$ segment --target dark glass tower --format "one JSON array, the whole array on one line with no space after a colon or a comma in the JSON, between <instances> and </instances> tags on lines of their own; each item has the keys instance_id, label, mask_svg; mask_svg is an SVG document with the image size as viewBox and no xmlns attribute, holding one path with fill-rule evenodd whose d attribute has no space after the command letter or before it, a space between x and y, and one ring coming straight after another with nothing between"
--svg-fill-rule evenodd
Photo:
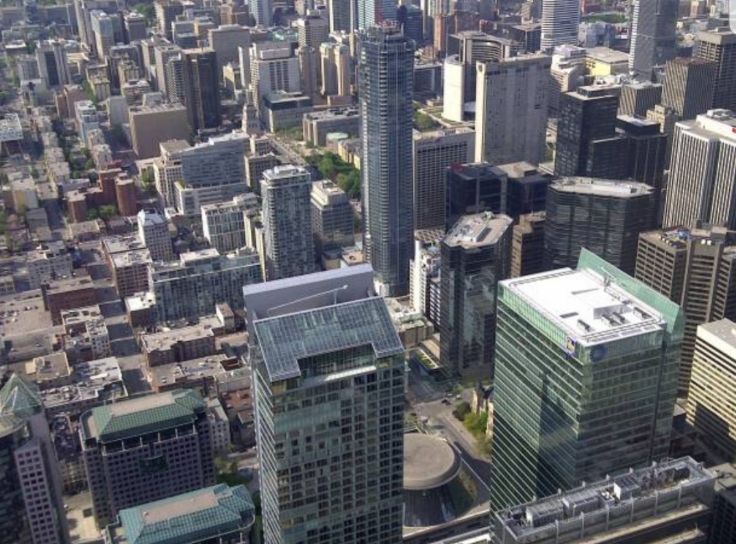
<instances>
[{"instance_id":1,"label":"dark glass tower","mask_svg":"<svg viewBox=\"0 0 736 544\"><path fill-rule=\"evenodd\" d=\"M364 240L364 251L375 272L377 287L382 295L395 296L409 293L409 263L413 248L413 180L412 147L413 114L412 109L413 88L414 42L406 38L395 25L385 23L380 26L369 28L361 33L359 100L361 116Z\"/></svg>"},{"instance_id":2,"label":"dark glass tower","mask_svg":"<svg viewBox=\"0 0 736 544\"><path fill-rule=\"evenodd\" d=\"M680 4L679 0L633 0L633 12L631 46L629 65L629 70L645 78L650 78L654 67L663 64L676 56L677 50L677 43L676 26Z\"/></svg>"},{"instance_id":3,"label":"dark glass tower","mask_svg":"<svg viewBox=\"0 0 736 544\"><path fill-rule=\"evenodd\" d=\"M216 54L211 48L185 50L183 54L184 62L183 74L184 78L185 103L191 127L195 131L201 129L218 127L220 123L220 106L219 83Z\"/></svg>"}]
</instances>

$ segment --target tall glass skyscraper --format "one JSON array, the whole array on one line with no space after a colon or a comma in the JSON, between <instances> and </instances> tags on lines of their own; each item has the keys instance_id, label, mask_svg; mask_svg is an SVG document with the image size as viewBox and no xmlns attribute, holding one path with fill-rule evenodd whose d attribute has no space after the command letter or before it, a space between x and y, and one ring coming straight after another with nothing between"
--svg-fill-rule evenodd
<instances>
[{"instance_id":1,"label":"tall glass skyscraper","mask_svg":"<svg viewBox=\"0 0 736 544\"><path fill-rule=\"evenodd\" d=\"M541 39L541 47L544 52L551 51L555 46L569 44L574 45L578 45L578 30L580 19L580 0L544 0L542 3L542 13L541 24L542 28Z\"/></svg>"},{"instance_id":2,"label":"tall glass skyscraper","mask_svg":"<svg viewBox=\"0 0 736 544\"><path fill-rule=\"evenodd\" d=\"M374 269L378 291L385 296L396 296L408 293L409 283L409 263L413 249L413 180L412 149L413 114L412 108L414 55L415 43L404 36L396 25L388 23L365 30L361 35L359 103L361 116L363 217L364 225L364 252Z\"/></svg>"},{"instance_id":3,"label":"tall glass skyscraper","mask_svg":"<svg viewBox=\"0 0 736 544\"><path fill-rule=\"evenodd\" d=\"M577 486L583 481L590 482L628 468L645 465L668 456L673 409L677 391L678 360L685 319L678 305L584 249L577 270L567 268L501 282L498 291L492 460L491 507L496 510Z\"/></svg>"},{"instance_id":4,"label":"tall glass skyscraper","mask_svg":"<svg viewBox=\"0 0 736 544\"><path fill-rule=\"evenodd\" d=\"M633 9L629 69L637 75L647 78L651 78L653 68L675 58L677 51L677 43L676 26L679 10L679 0L633 0L632 5Z\"/></svg>"},{"instance_id":5,"label":"tall glass skyscraper","mask_svg":"<svg viewBox=\"0 0 736 544\"><path fill-rule=\"evenodd\" d=\"M372 272L366 265L273 281L244 289L251 348L249 354L253 369L256 404L256 422L265 543L274 544L294 544L307 542L393 544L402 541L403 483L404 350L382 297L365 297L371 288Z\"/></svg>"}]
</instances>

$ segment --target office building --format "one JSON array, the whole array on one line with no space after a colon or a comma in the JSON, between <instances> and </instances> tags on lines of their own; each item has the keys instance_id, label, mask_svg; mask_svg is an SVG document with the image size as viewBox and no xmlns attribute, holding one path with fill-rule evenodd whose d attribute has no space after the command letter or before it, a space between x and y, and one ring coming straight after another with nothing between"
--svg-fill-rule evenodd
<instances>
[{"instance_id":1,"label":"office building","mask_svg":"<svg viewBox=\"0 0 736 544\"><path fill-rule=\"evenodd\" d=\"M534 164L544 163L546 143L545 137L548 111L548 94L551 57L542 55L509 58L495 62L477 63L476 122L476 140L475 161L497 164L525 161Z\"/></svg>"},{"instance_id":2,"label":"office building","mask_svg":"<svg viewBox=\"0 0 736 544\"><path fill-rule=\"evenodd\" d=\"M449 372L456 375L493 376L493 361L495 342L496 314L496 292L498 282L509 277L510 270L512 219L507 216L484 212L479 214L462 216L443 239L441 245L440 363Z\"/></svg>"},{"instance_id":3,"label":"office building","mask_svg":"<svg viewBox=\"0 0 736 544\"><path fill-rule=\"evenodd\" d=\"M427 132L415 132L413 138L414 229L443 228L445 223L446 189L447 169L454 166L471 162L474 148L475 132L468 128L459 128L455 129L443 129Z\"/></svg>"},{"instance_id":4,"label":"office building","mask_svg":"<svg viewBox=\"0 0 736 544\"><path fill-rule=\"evenodd\" d=\"M665 460L653 466L610 475L604 479L498 511L492 517L492 542L512 544L558 544L577 543L618 544L627 543L652 544L666 542L689 544L726 541L707 541L713 515L713 491L717 476L716 471L706 469L691 458L686 457L673 460Z\"/></svg>"},{"instance_id":5,"label":"office building","mask_svg":"<svg viewBox=\"0 0 736 544\"><path fill-rule=\"evenodd\" d=\"M426 240L422 235L425 231L418 231L415 235L415 244L414 257L411 263L410 294L411 306L432 322L435 326L439 328L440 318L441 287L440 276L441 253L438 239L439 235Z\"/></svg>"},{"instance_id":6,"label":"office building","mask_svg":"<svg viewBox=\"0 0 736 544\"><path fill-rule=\"evenodd\" d=\"M71 77L64 42L60 40L43 40L38 43L35 53L38 71L46 86L50 89L63 86L71 83Z\"/></svg>"},{"instance_id":7,"label":"office building","mask_svg":"<svg viewBox=\"0 0 736 544\"><path fill-rule=\"evenodd\" d=\"M94 51L99 59L104 59L108 56L110 49L115 43L115 32L113 26L114 25L112 17L108 14L101 10L92 10L89 14L93 39L93 45Z\"/></svg>"},{"instance_id":8,"label":"office building","mask_svg":"<svg viewBox=\"0 0 736 544\"><path fill-rule=\"evenodd\" d=\"M245 234L245 223L244 214L248 208L258 205L254 193L246 193L246 194L234 197L232 201L205 205L201 207L201 217L203 234L213 248L218 250L222 254L234 251L246 245Z\"/></svg>"},{"instance_id":9,"label":"office building","mask_svg":"<svg viewBox=\"0 0 736 544\"><path fill-rule=\"evenodd\" d=\"M341 132L346 134L350 137L357 137L360 133L360 120L359 109L352 107L347 107L343 108L333 108L325 110L308 113L303 116L303 134L305 142L309 143L315 146L322 147L326 146L327 140L327 135L334 132Z\"/></svg>"},{"instance_id":10,"label":"office building","mask_svg":"<svg viewBox=\"0 0 736 544\"><path fill-rule=\"evenodd\" d=\"M130 130L133 149L138 159L149 159L159 155L159 145L163 142L176 139L187 139L191 132L187 114L187 108L180 104L162 105L151 106L137 106L129 109Z\"/></svg>"},{"instance_id":11,"label":"office building","mask_svg":"<svg viewBox=\"0 0 736 544\"><path fill-rule=\"evenodd\" d=\"M187 108L187 112L190 125L194 131L210 128L217 128L220 124L220 111L219 76L217 58L214 50L210 48L188 49L182 52L184 90L184 102Z\"/></svg>"},{"instance_id":12,"label":"office building","mask_svg":"<svg viewBox=\"0 0 736 544\"><path fill-rule=\"evenodd\" d=\"M679 390L681 397L686 395L690 385L690 377L698 325L726 318L736 320L736 280L733 275L736 270L736 234L721 227L699 228L688 229L683 227L676 227L671 229L648 232L640 235L635 272L636 278L681 306L685 316L685 323L679 375Z\"/></svg>"},{"instance_id":13,"label":"office building","mask_svg":"<svg viewBox=\"0 0 736 544\"><path fill-rule=\"evenodd\" d=\"M49 424L46 420L41 396L36 385L28 382L13 372L0 389L0 482L0 544L31 543L64 544L68 542L68 529L63 512L61 479L53 443L49 431Z\"/></svg>"},{"instance_id":14,"label":"office building","mask_svg":"<svg viewBox=\"0 0 736 544\"><path fill-rule=\"evenodd\" d=\"M661 66L677 56L677 38L676 27L680 5L679 0L632 0L632 14L629 65L629 71L645 79L651 79L654 67Z\"/></svg>"},{"instance_id":15,"label":"office building","mask_svg":"<svg viewBox=\"0 0 736 544\"><path fill-rule=\"evenodd\" d=\"M216 305L227 302L234 308L242 308L242 286L263 281L258 256L252 252L244 249L237 252L221 255L214 248L179 254L179 262L156 264L151 268L150 283L156 302L156 314L158 321L174 321L180 319L196 319L204 315L214 314Z\"/></svg>"},{"instance_id":16,"label":"office building","mask_svg":"<svg viewBox=\"0 0 736 544\"><path fill-rule=\"evenodd\" d=\"M647 114L647 111L651 109L656 105L660 103L661 99L663 86L657 83L656 84L649 81L641 81L636 80L622 84L618 111L618 115L625 115L644 118Z\"/></svg>"},{"instance_id":17,"label":"office building","mask_svg":"<svg viewBox=\"0 0 736 544\"><path fill-rule=\"evenodd\" d=\"M703 441L727 459L733 459L736 454L736 412L734 404L736 400L736 325L729 319L700 324L697 328L687 403L687 413L688 421L695 429Z\"/></svg>"},{"instance_id":18,"label":"office building","mask_svg":"<svg viewBox=\"0 0 736 544\"><path fill-rule=\"evenodd\" d=\"M544 52L551 52L554 47L567 44L574 45L578 45L578 30L580 19L580 0L545 0L542 5L542 13L541 22L542 26L541 43L541 47Z\"/></svg>"},{"instance_id":19,"label":"office building","mask_svg":"<svg viewBox=\"0 0 736 544\"><path fill-rule=\"evenodd\" d=\"M341 31L349 33L358 28L358 8L357 3L353 0L327 0L327 7L330 33Z\"/></svg>"},{"instance_id":20,"label":"office building","mask_svg":"<svg viewBox=\"0 0 736 544\"><path fill-rule=\"evenodd\" d=\"M297 20L296 24L298 43L300 47L312 47L315 51L319 51L321 44L328 42L329 30L329 25L328 20L321 16L318 10L309 10L306 15Z\"/></svg>"},{"instance_id":21,"label":"office building","mask_svg":"<svg viewBox=\"0 0 736 544\"><path fill-rule=\"evenodd\" d=\"M312 184L311 176L307 170L302 167L287 165L278 166L264 172L261 184L261 195L263 199L263 208L262 213L266 246L266 262L267 280L287 278L311 273L315 271L315 259L310 200Z\"/></svg>"},{"instance_id":22,"label":"office building","mask_svg":"<svg viewBox=\"0 0 736 544\"><path fill-rule=\"evenodd\" d=\"M591 175L592 166L590 163L591 145L593 141L607 140L615 136L616 114L618 107L618 96L616 90L610 87L587 86L578 88L576 91L563 94L560 98L560 103L555 160L555 174L559 176Z\"/></svg>"},{"instance_id":23,"label":"office building","mask_svg":"<svg viewBox=\"0 0 736 544\"><path fill-rule=\"evenodd\" d=\"M652 227L652 217L654 202L654 190L647 185L638 182L605 180L593 178L563 178L551 183L548 189L545 228L545 266L549 269L574 266L578 259L581 249L585 248L626 273L633 274L635 269L638 236Z\"/></svg>"},{"instance_id":24,"label":"office building","mask_svg":"<svg viewBox=\"0 0 736 544\"><path fill-rule=\"evenodd\" d=\"M696 57L716 64L716 72L712 108L720 108L736 111L736 33L726 28L718 28L701 32L697 34L694 53Z\"/></svg>"},{"instance_id":25,"label":"office building","mask_svg":"<svg viewBox=\"0 0 736 544\"><path fill-rule=\"evenodd\" d=\"M136 12L125 13L123 20L126 39L126 43L129 43L141 40L145 40L147 36L146 21L144 16Z\"/></svg>"},{"instance_id":26,"label":"office building","mask_svg":"<svg viewBox=\"0 0 736 544\"><path fill-rule=\"evenodd\" d=\"M172 29L171 25L177 17L175 16L182 14L184 9L184 5L177 1L173 0L157 0L154 4L157 25L160 32L165 35L167 39L172 40Z\"/></svg>"},{"instance_id":27,"label":"office building","mask_svg":"<svg viewBox=\"0 0 736 544\"><path fill-rule=\"evenodd\" d=\"M363 1L357 1L357 28L364 32L373 26L377 26L384 22L396 21L397 8L397 4L390 0L367 0Z\"/></svg>"},{"instance_id":28,"label":"office building","mask_svg":"<svg viewBox=\"0 0 736 544\"><path fill-rule=\"evenodd\" d=\"M345 192L329 180L313 182L311 190L311 205L312 229L317 255L321 254L325 249L332 249L352 246L354 242L354 215L352 206Z\"/></svg>"},{"instance_id":29,"label":"office building","mask_svg":"<svg viewBox=\"0 0 736 544\"><path fill-rule=\"evenodd\" d=\"M249 63L250 63L250 79L254 97L257 97L256 105L261 108L261 98L274 91L300 92L302 88L301 81L299 61L290 45L285 42L264 41L254 43L251 48ZM241 73L245 68L241 63Z\"/></svg>"},{"instance_id":30,"label":"office building","mask_svg":"<svg viewBox=\"0 0 736 544\"><path fill-rule=\"evenodd\" d=\"M320 62L318 49L308 46L300 46L296 51L296 56L298 60L299 64L302 91L305 96L311 98L319 92L320 84Z\"/></svg>"},{"instance_id":31,"label":"office building","mask_svg":"<svg viewBox=\"0 0 736 544\"><path fill-rule=\"evenodd\" d=\"M554 177L550 174L542 171L527 162L517 162L498 165L499 169L507 174L507 183L505 213L515 221L521 215L545 210L547 189Z\"/></svg>"},{"instance_id":32,"label":"office building","mask_svg":"<svg viewBox=\"0 0 736 544\"><path fill-rule=\"evenodd\" d=\"M514 225L512 233L511 254L510 277L514 278L538 273L544 271L544 231L546 216L546 211L520 215L518 224Z\"/></svg>"},{"instance_id":33,"label":"office building","mask_svg":"<svg viewBox=\"0 0 736 544\"><path fill-rule=\"evenodd\" d=\"M707 112L712 106L714 93L717 64L697 57L677 58L666 63L665 76L662 97L662 106L673 109L682 120L693 120L697 115Z\"/></svg>"},{"instance_id":34,"label":"office building","mask_svg":"<svg viewBox=\"0 0 736 544\"><path fill-rule=\"evenodd\" d=\"M168 228L168 224L164 216L160 214L157 210L148 208L139 211L137 215L138 233L138 238L147 248L153 261L170 261L174 259L171 237Z\"/></svg>"},{"instance_id":35,"label":"office building","mask_svg":"<svg viewBox=\"0 0 736 544\"><path fill-rule=\"evenodd\" d=\"M199 394L192 390L176 390L163 393L152 394L94 408L80 418L80 437L85 470L90 491L95 518L99 526L103 527L113 520L122 509L205 487L214 483L215 475L209 423L206 405Z\"/></svg>"},{"instance_id":36,"label":"office building","mask_svg":"<svg viewBox=\"0 0 736 544\"><path fill-rule=\"evenodd\" d=\"M156 501L120 510L116 522L107 526L104 532L105 542L112 544L161 544L174 539L178 542L201 542L210 539L221 542L230 542L249 543L251 530L255 521L255 508L249 492L243 485L232 486L222 483L211 487L204 488Z\"/></svg>"},{"instance_id":37,"label":"office building","mask_svg":"<svg viewBox=\"0 0 736 544\"><path fill-rule=\"evenodd\" d=\"M445 231L451 229L461 216L475 214L487 211L495 213L505 213L507 199L508 177L505 171L488 163L472 163L453 166L447 170L446 187Z\"/></svg>"},{"instance_id":38,"label":"office building","mask_svg":"<svg viewBox=\"0 0 736 544\"><path fill-rule=\"evenodd\" d=\"M255 21L256 25L262 26L267 28L271 26L273 14L273 0L256 0L252 6L249 4L251 14Z\"/></svg>"},{"instance_id":39,"label":"office building","mask_svg":"<svg viewBox=\"0 0 736 544\"><path fill-rule=\"evenodd\" d=\"M344 44L331 42L321 44L318 50L320 53L320 64L321 84L320 93L324 96L337 96L346 97L351 95L351 64L350 51L348 46Z\"/></svg>"},{"instance_id":40,"label":"office building","mask_svg":"<svg viewBox=\"0 0 736 544\"><path fill-rule=\"evenodd\" d=\"M492 511L568 489L632 467L645 466L668 455L674 402L676 397L679 348L682 337L683 315L677 305L584 249L577 269L563 269L502 281L498 290L495 366L491 498Z\"/></svg>"},{"instance_id":41,"label":"office building","mask_svg":"<svg viewBox=\"0 0 736 544\"><path fill-rule=\"evenodd\" d=\"M63 242L59 241L54 241L40 246L34 250L26 252L26 265L29 287L31 289L39 289L41 285L55 279L68 278L72 276L73 270L73 263L72 256Z\"/></svg>"},{"instance_id":42,"label":"office building","mask_svg":"<svg viewBox=\"0 0 736 544\"><path fill-rule=\"evenodd\" d=\"M407 39L396 26L387 23L379 27L370 27L360 35L361 53L359 67L362 160L361 169L363 193L366 197L362 200L364 229L363 249L367 260L372 264L381 295L390 296L407 294L409 285L409 262L413 249L413 176L412 153L414 42Z\"/></svg>"},{"instance_id":43,"label":"office building","mask_svg":"<svg viewBox=\"0 0 736 544\"><path fill-rule=\"evenodd\" d=\"M217 61L217 68L218 78L222 79L223 75L223 67L229 63L239 64L239 49L242 48L247 51L250 47L251 43L250 29L241 25L233 24L224 24L208 31L208 40L209 46L215 53Z\"/></svg>"},{"instance_id":44,"label":"office building","mask_svg":"<svg viewBox=\"0 0 736 544\"><path fill-rule=\"evenodd\" d=\"M252 345L249 354L253 368L257 414L256 421L265 542L292 544L318 538L329 542L369 542L379 544L393 544L401 540L403 510L402 487L404 387L404 350L382 297L365 297L372 291L372 272L367 265L314 274L300 278L270 282L245 289L245 303Z\"/></svg>"},{"instance_id":45,"label":"office building","mask_svg":"<svg viewBox=\"0 0 736 544\"><path fill-rule=\"evenodd\" d=\"M687 227L694 226L699 221L714 224L723 224L732 229L736 228L736 177L733 172L736 161L736 115L728 110L712 110L704 115L700 115L694 120L676 123L663 221L665 227L682 225Z\"/></svg>"}]
</instances>

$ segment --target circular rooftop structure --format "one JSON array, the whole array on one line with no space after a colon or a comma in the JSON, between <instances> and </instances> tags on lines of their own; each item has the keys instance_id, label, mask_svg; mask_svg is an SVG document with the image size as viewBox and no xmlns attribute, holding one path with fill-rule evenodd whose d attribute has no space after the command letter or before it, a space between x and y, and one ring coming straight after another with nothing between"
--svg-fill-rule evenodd
<instances>
[{"instance_id":1,"label":"circular rooftop structure","mask_svg":"<svg viewBox=\"0 0 736 544\"><path fill-rule=\"evenodd\" d=\"M405 490L412 491L420 491L433 489L445 485L456 477L460 470L460 462L454 449L443 439L419 433L405 434L404 451L404 462L403 485Z\"/></svg>"}]
</instances>

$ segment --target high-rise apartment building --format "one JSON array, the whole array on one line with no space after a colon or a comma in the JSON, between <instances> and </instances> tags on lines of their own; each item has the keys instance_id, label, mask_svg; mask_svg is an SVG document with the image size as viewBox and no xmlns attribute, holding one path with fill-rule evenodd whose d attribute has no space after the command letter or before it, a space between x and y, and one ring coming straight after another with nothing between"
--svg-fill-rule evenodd
<instances>
[{"instance_id":1,"label":"high-rise apartment building","mask_svg":"<svg viewBox=\"0 0 736 544\"><path fill-rule=\"evenodd\" d=\"M593 178L563 178L551 183L548 189L545 228L545 266L549 269L574 266L578 260L581 249L585 248L625 272L633 274L635 268L638 239L639 234L653 227L654 190L649 186L640 182L604 180Z\"/></svg>"},{"instance_id":2,"label":"high-rise apartment building","mask_svg":"<svg viewBox=\"0 0 736 544\"><path fill-rule=\"evenodd\" d=\"M712 110L704 115L700 115L694 120L676 123L663 221L663 227L682 225L688 227L695 226L697 221L713 224L724 224L732 229L736 228L736 177L734 170L736 163L736 115L728 110Z\"/></svg>"},{"instance_id":3,"label":"high-rise apartment building","mask_svg":"<svg viewBox=\"0 0 736 544\"><path fill-rule=\"evenodd\" d=\"M353 246L354 242L354 215L352 206L345 192L332 182L328 180L313 182L311 190L311 206L312 228L317 253L321 254L322 250Z\"/></svg>"},{"instance_id":4,"label":"high-rise apartment building","mask_svg":"<svg viewBox=\"0 0 736 544\"><path fill-rule=\"evenodd\" d=\"M210 423L206 405L199 394L192 390L174 390L169 392L147 395L95 408L81 416L80 433L83 459L95 517L101 527L114 520L121 509L213 485L215 477Z\"/></svg>"},{"instance_id":5,"label":"high-rise apartment building","mask_svg":"<svg viewBox=\"0 0 736 544\"><path fill-rule=\"evenodd\" d=\"M490 211L494 213L505 213L507 199L508 177L507 173L499 167L486 163L472 163L453 166L447 170L446 189L445 230L451 229L461 216Z\"/></svg>"},{"instance_id":6,"label":"high-rise apartment building","mask_svg":"<svg viewBox=\"0 0 736 544\"><path fill-rule=\"evenodd\" d=\"M542 26L541 43L542 51L551 53L552 49L556 46L568 44L574 45L578 45L578 30L580 19L580 0L545 0L542 4L542 13L541 22Z\"/></svg>"},{"instance_id":7,"label":"high-rise apartment building","mask_svg":"<svg viewBox=\"0 0 736 544\"><path fill-rule=\"evenodd\" d=\"M726 28L718 28L697 33L694 55L698 58L716 63L715 87L714 89L712 107L736 111L736 33Z\"/></svg>"},{"instance_id":8,"label":"high-rise apartment building","mask_svg":"<svg viewBox=\"0 0 736 544\"><path fill-rule=\"evenodd\" d=\"M48 88L56 88L70 83L71 79L64 42L60 40L44 40L39 42L35 52L39 74Z\"/></svg>"},{"instance_id":9,"label":"high-rise apartment building","mask_svg":"<svg viewBox=\"0 0 736 544\"><path fill-rule=\"evenodd\" d=\"M493 515L491 541L495 544L569 544L573 543L620 544L626 543L653 544L668 542L687 544L726 542L725 540L707 540L711 523L718 515L713 507L714 484L718 475L715 469L706 469L691 458L685 457L655 464L650 467L634 469L618 474L613 474L599 481L587 482L581 486L500 510Z\"/></svg>"},{"instance_id":10,"label":"high-rise apartment building","mask_svg":"<svg viewBox=\"0 0 736 544\"><path fill-rule=\"evenodd\" d=\"M169 261L174 259L171 236L168 229L168 224L166 218L156 210L151 208L139 211L137 215L138 232L138 236L141 242L143 242L150 252L150 256L153 261Z\"/></svg>"},{"instance_id":11,"label":"high-rise apartment building","mask_svg":"<svg viewBox=\"0 0 736 544\"><path fill-rule=\"evenodd\" d=\"M496 315L496 294L498 282L509 277L510 270L512 219L507 216L485 212L479 214L462 216L443 239L441 245L440 362L447 371L457 375L493 376L493 360L495 341Z\"/></svg>"},{"instance_id":12,"label":"high-rise apartment building","mask_svg":"<svg viewBox=\"0 0 736 544\"><path fill-rule=\"evenodd\" d=\"M544 271L544 232L546 213L542 211L523 215L519 217L519 223L513 226L512 237L510 277L514 278L538 273Z\"/></svg>"},{"instance_id":13,"label":"high-rise apartment building","mask_svg":"<svg viewBox=\"0 0 736 544\"><path fill-rule=\"evenodd\" d=\"M454 166L471 162L474 148L475 132L467 128L458 128L414 133L413 139L414 229L443 228L445 223L446 187L447 169Z\"/></svg>"},{"instance_id":14,"label":"high-rise apartment building","mask_svg":"<svg viewBox=\"0 0 736 544\"><path fill-rule=\"evenodd\" d=\"M293 277L315 272L315 259L310 200L312 182L310 173L303 167L288 165L275 167L264 172L261 182L261 195L263 199L263 207L262 214L266 247L266 274L268 280Z\"/></svg>"},{"instance_id":15,"label":"high-rise apartment building","mask_svg":"<svg viewBox=\"0 0 736 544\"><path fill-rule=\"evenodd\" d=\"M691 378L687 401L687 418L705 443L727 459L733 459L736 454L736 324L727 318L721 320L702 324L697 327L693 357Z\"/></svg>"},{"instance_id":16,"label":"high-rise apartment building","mask_svg":"<svg viewBox=\"0 0 736 544\"><path fill-rule=\"evenodd\" d=\"M413 249L413 175L412 154L414 42L406 38L395 25L387 23L363 31L360 38L359 85L359 100L361 120L362 169L364 238L363 242L366 258L373 266L381 295L394 296L408 293L409 281L409 263Z\"/></svg>"},{"instance_id":17,"label":"high-rise apartment building","mask_svg":"<svg viewBox=\"0 0 736 544\"><path fill-rule=\"evenodd\" d=\"M592 142L599 140L606 140L615 136L616 114L618 107L618 94L613 88L602 86L579 87L576 91L563 94L560 98L560 103L555 160L555 174L562 176L589 175L591 167L589 163Z\"/></svg>"},{"instance_id":18,"label":"high-rise apartment building","mask_svg":"<svg viewBox=\"0 0 736 544\"><path fill-rule=\"evenodd\" d=\"M640 235L635 274L636 278L681 306L685 316L685 323L679 374L679 391L682 396L686 395L690 385L690 379L697 325L725 318L736 320L736 233L720 227L690 229L678 227L673 229L648 232Z\"/></svg>"},{"instance_id":19,"label":"high-rise apartment building","mask_svg":"<svg viewBox=\"0 0 736 544\"><path fill-rule=\"evenodd\" d=\"M304 276L299 281L281 280L245 289L245 305L252 344L249 353L253 367L256 404L256 423L265 542L276 544L294 544L311 541L392 544L401 541L403 509L402 487L404 386L404 350L382 297L366 297L372 288L372 274L369 266L360 266Z\"/></svg>"},{"instance_id":20,"label":"high-rise apartment building","mask_svg":"<svg viewBox=\"0 0 736 544\"><path fill-rule=\"evenodd\" d=\"M665 78L662 96L662 105L673 110L684 120L694 119L698 115L706 112L712 107L717 67L716 63L696 57L677 58L668 62L665 69Z\"/></svg>"},{"instance_id":21,"label":"high-rise apartment building","mask_svg":"<svg viewBox=\"0 0 736 544\"><path fill-rule=\"evenodd\" d=\"M68 531L62 503L62 486L55 452L39 391L35 384L31 384L13 372L0 390L0 512L0 543L5 544L31 543L36 544L66 544L68 540Z\"/></svg>"},{"instance_id":22,"label":"high-rise apartment building","mask_svg":"<svg viewBox=\"0 0 736 544\"><path fill-rule=\"evenodd\" d=\"M631 42L629 62L629 71L645 79L651 79L653 68L662 65L676 57L677 51L677 40L676 27L679 11L680 0L633 0L631 31Z\"/></svg>"},{"instance_id":23,"label":"high-rise apartment building","mask_svg":"<svg viewBox=\"0 0 736 544\"><path fill-rule=\"evenodd\" d=\"M426 240L421 234L427 231L417 231L415 238L415 244L414 257L411 264L410 300L413 308L429 319L438 328L440 320L440 311L441 289L440 275L441 251L439 245L438 236Z\"/></svg>"},{"instance_id":24,"label":"high-rise apartment building","mask_svg":"<svg viewBox=\"0 0 736 544\"><path fill-rule=\"evenodd\" d=\"M151 268L150 281L151 289L155 296L155 310L158 321L174 321L180 319L194 319L215 313L215 305L228 302L233 308L242 308L242 287L249 284L261 282L262 278L260 262L257 254L245 249L221 256L214 248L180 254L178 262L158 264Z\"/></svg>"},{"instance_id":25,"label":"high-rise apartment building","mask_svg":"<svg viewBox=\"0 0 736 544\"><path fill-rule=\"evenodd\" d=\"M500 282L497 306L491 493L492 511L568 489L632 467L644 466L668 456L683 322L682 312L676 304L587 251L583 251L577 269L562 269Z\"/></svg>"},{"instance_id":26,"label":"high-rise apartment building","mask_svg":"<svg viewBox=\"0 0 736 544\"><path fill-rule=\"evenodd\" d=\"M256 196L252 193L247 193L234 197L232 201L222 202L201 206L201 214L203 234L210 244L222 254L234 251L246 246L245 229L245 220L244 215L247 209L258 205Z\"/></svg>"},{"instance_id":27,"label":"high-rise apartment building","mask_svg":"<svg viewBox=\"0 0 736 544\"><path fill-rule=\"evenodd\" d=\"M475 161L496 164L524 161L534 164L544 162L546 142L545 138L548 113L548 94L551 57L543 55L531 55L509 58L493 62L477 64L476 117L476 138Z\"/></svg>"},{"instance_id":28,"label":"high-rise apartment building","mask_svg":"<svg viewBox=\"0 0 736 544\"><path fill-rule=\"evenodd\" d=\"M217 58L214 50L210 48L203 48L199 49L187 49L182 52L184 92L184 101L187 111L190 125L194 131L210 128L217 128L220 124L220 105L219 80Z\"/></svg>"}]
</instances>

